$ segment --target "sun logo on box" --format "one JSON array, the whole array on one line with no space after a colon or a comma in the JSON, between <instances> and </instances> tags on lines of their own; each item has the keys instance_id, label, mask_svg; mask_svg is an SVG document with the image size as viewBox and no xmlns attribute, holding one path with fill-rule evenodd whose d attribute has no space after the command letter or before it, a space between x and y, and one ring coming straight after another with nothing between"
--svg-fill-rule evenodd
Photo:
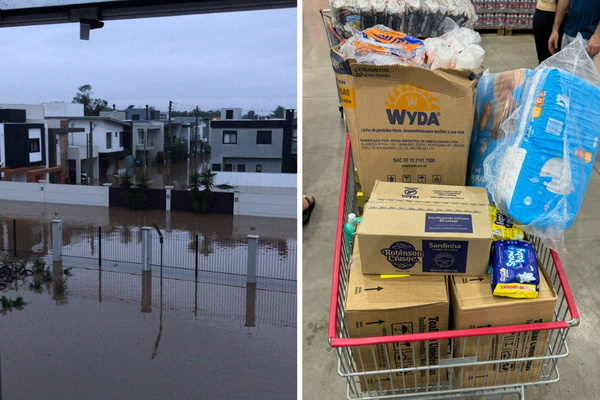
<instances>
[{"instance_id":1,"label":"sun logo on box","mask_svg":"<svg viewBox=\"0 0 600 400\"><path fill-rule=\"evenodd\" d=\"M436 103L438 99L432 95L432 92L423 89L423 85L415 87L415 81L408 84L405 83L399 86L394 86L393 91L388 94L389 102L385 101L386 111L390 124L404 125L406 122L409 125L435 125L439 126L440 108Z\"/></svg>"}]
</instances>

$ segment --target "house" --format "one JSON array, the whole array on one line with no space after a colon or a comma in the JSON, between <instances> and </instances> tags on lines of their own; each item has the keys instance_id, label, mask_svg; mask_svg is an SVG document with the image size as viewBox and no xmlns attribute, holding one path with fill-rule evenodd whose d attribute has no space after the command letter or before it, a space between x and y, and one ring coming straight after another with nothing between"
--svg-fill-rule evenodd
<instances>
[{"instance_id":1,"label":"house","mask_svg":"<svg viewBox=\"0 0 600 400\"><path fill-rule=\"evenodd\" d=\"M135 158L142 160L142 165L146 165L155 161L158 153L164 151L164 125L162 122L154 121L132 121L133 145Z\"/></svg>"},{"instance_id":2,"label":"house","mask_svg":"<svg viewBox=\"0 0 600 400\"><path fill-rule=\"evenodd\" d=\"M221 120L210 121L210 130L209 141L211 148L212 171L253 172L286 173L294 173L296 169L292 152L294 132L294 110L286 110L286 119L250 120L241 118L242 112L240 108L221 109Z\"/></svg>"},{"instance_id":3,"label":"house","mask_svg":"<svg viewBox=\"0 0 600 400\"><path fill-rule=\"evenodd\" d=\"M108 117L85 116L87 117L68 117L68 127L74 130L80 130L80 132L68 132L68 151L69 169L75 172L76 183L81 183L81 174L85 173L89 179L95 180L102 176L118 175L126 171L126 157L132 154L132 130L131 123ZM66 118L52 117L64 120ZM92 133L90 143L90 130Z\"/></svg>"},{"instance_id":4,"label":"house","mask_svg":"<svg viewBox=\"0 0 600 400\"><path fill-rule=\"evenodd\" d=\"M26 172L47 167L48 153L47 138L47 126L43 122L43 106L28 106L24 108L0 108L0 172L5 180L25 182L29 180ZM27 108L37 122L32 122L28 117Z\"/></svg>"}]
</instances>

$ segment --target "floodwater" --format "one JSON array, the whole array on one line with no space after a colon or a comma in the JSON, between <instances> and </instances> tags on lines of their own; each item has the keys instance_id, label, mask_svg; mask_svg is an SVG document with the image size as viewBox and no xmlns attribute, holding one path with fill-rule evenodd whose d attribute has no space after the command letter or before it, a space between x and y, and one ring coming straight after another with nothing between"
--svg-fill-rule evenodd
<instances>
[{"instance_id":1,"label":"floodwater","mask_svg":"<svg viewBox=\"0 0 600 400\"><path fill-rule=\"evenodd\" d=\"M11 300L21 295L28 304L19 309L0 312L0 400L42 399L291 399L296 397L297 290L295 281L270 280L267 285L259 278L256 284L248 284L244 275L201 271L196 281L193 270L152 267L151 272L142 272L139 264L104 263L101 267L94 260L71 258L51 266L54 280L37 291L29 288L32 276L19 281L0 293ZM224 242L251 234L287 245L296 241L296 219L241 217L147 210L135 211L118 208L86 207L1 201L0 216L33 222L61 219L67 224L108 226L132 229L157 223L164 232L197 234ZM219 254L224 249L215 245L214 252ZM61 271L71 266L69 277Z\"/></svg>"},{"instance_id":2,"label":"floodwater","mask_svg":"<svg viewBox=\"0 0 600 400\"><path fill-rule=\"evenodd\" d=\"M278 293L233 285L189 282L172 279L160 279L156 270L153 277L105 272L82 268L73 268L60 289L55 282L60 282L60 266L55 266L54 282L37 293L28 287L29 278L1 294L13 299L18 295L23 296L28 305L0 314L0 397L4 400L48 399L290 399L296 395L296 349L295 294Z\"/></svg>"},{"instance_id":3,"label":"floodwater","mask_svg":"<svg viewBox=\"0 0 600 400\"><path fill-rule=\"evenodd\" d=\"M145 175L151 178L149 186L154 189L162 189L168 185L174 186L174 190L188 189L188 177L193 172L201 172L206 169L210 168L210 155L200 155L196 157L191 157L178 163L163 164L155 165L150 164L144 166L129 168L127 173L136 176ZM95 180L94 185L101 185L105 183L112 183L115 187L120 184L120 176L105 176L99 180Z\"/></svg>"}]
</instances>

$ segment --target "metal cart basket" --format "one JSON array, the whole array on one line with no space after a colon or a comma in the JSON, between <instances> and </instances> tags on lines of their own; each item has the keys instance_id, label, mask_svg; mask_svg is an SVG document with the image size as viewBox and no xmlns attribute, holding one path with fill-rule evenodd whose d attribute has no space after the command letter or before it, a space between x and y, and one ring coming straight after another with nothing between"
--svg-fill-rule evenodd
<instances>
[{"instance_id":1,"label":"metal cart basket","mask_svg":"<svg viewBox=\"0 0 600 400\"><path fill-rule=\"evenodd\" d=\"M524 386L553 383L559 381L558 361L569 354L566 339L570 328L579 325L579 316L558 256L555 252L544 247L537 238L532 241L538 258L552 283L558 297L552 322L519 325L425 333L409 333L401 335L363 338L350 338L345 320L344 309L349 266L347 245L343 233L343 226L349 213L358 213L354 167L349 136L347 137L339 207L328 334L330 344L338 352L338 373L347 380L347 399L379 399L416 398L423 399L460 398L478 396L501 398L503 394L515 393L524 398ZM464 350L468 342L476 352L466 357ZM462 380L470 372L472 377L481 374L483 379ZM503 351L491 355L492 342ZM417 358L428 358L422 366L417 366ZM518 340L535 344L517 346ZM430 362L430 357L434 357L440 362ZM394 352L401 347L401 353Z\"/></svg>"},{"instance_id":2,"label":"metal cart basket","mask_svg":"<svg viewBox=\"0 0 600 400\"><path fill-rule=\"evenodd\" d=\"M320 9L320 13L324 27L328 43L329 49L331 49L339 44L345 40L338 34L333 25L333 22L331 12L329 9ZM343 115L343 107L341 101L340 95L339 88L337 93L338 97L338 106L339 110ZM337 88L337 82L336 85Z\"/></svg>"}]
</instances>

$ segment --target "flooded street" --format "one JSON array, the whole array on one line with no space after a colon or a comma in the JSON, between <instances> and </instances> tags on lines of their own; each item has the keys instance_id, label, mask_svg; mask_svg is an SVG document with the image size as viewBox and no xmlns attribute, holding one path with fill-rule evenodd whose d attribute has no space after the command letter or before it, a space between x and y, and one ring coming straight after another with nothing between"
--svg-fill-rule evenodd
<instances>
[{"instance_id":1,"label":"flooded street","mask_svg":"<svg viewBox=\"0 0 600 400\"><path fill-rule=\"evenodd\" d=\"M193 172L201 172L206 169L210 168L210 155L200 155L196 157L191 157L178 163L163 164L155 165L149 164L146 166L133 167L128 169L127 174L138 176L145 175L152 178L149 184L150 188L161 189L168 185L174 186L175 190L188 189L188 177ZM120 176L105 176L99 180L95 180L94 185L110 183L117 187L120 183Z\"/></svg>"},{"instance_id":2,"label":"flooded street","mask_svg":"<svg viewBox=\"0 0 600 400\"><path fill-rule=\"evenodd\" d=\"M257 289L254 306L246 304L249 297L244 287L200 283L197 292L202 292L195 312L189 298L194 292L195 282L164 280L161 294L159 278L154 277L151 307L143 298L140 275L104 276L100 297L98 287L98 271L74 268L66 281L64 294L57 295L51 284L36 294L23 281L18 289L0 293L6 296L22 295L27 303L21 310L15 309L0 315L1 380L2 400L43 399L248 399L288 399L296 397L296 348L295 295L279 295ZM283 322L285 312L272 320L260 316L270 308L285 305L286 301L294 314Z\"/></svg>"},{"instance_id":3,"label":"flooded street","mask_svg":"<svg viewBox=\"0 0 600 400\"><path fill-rule=\"evenodd\" d=\"M12 300L21 295L27 305L0 312L0 399L5 400L41 399L290 399L296 396L297 291L295 274L296 262L296 220L158 211L131 211L127 209L46 204L0 202L0 254L12 254L13 245L19 252L17 259L31 260L38 255L45 258L51 278L38 291L29 287L34 277L23 278L0 290L0 295ZM165 236L164 267L161 274L159 259L163 262L157 235L153 232L151 272L143 272L141 266L141 226L151 226L155 221ZM256 284L246 282L247 235L259 235L257 278ZM63 221L63 263L51 264L51 222L55 218ZM197 280L194 272L194 249L198 255L200 269ZM292 272L293 276L280 274L281 270ZM13 220L17 231L13 238ZM102 264L97 263L101 251Z\"/></svg>"}]
</instances>

